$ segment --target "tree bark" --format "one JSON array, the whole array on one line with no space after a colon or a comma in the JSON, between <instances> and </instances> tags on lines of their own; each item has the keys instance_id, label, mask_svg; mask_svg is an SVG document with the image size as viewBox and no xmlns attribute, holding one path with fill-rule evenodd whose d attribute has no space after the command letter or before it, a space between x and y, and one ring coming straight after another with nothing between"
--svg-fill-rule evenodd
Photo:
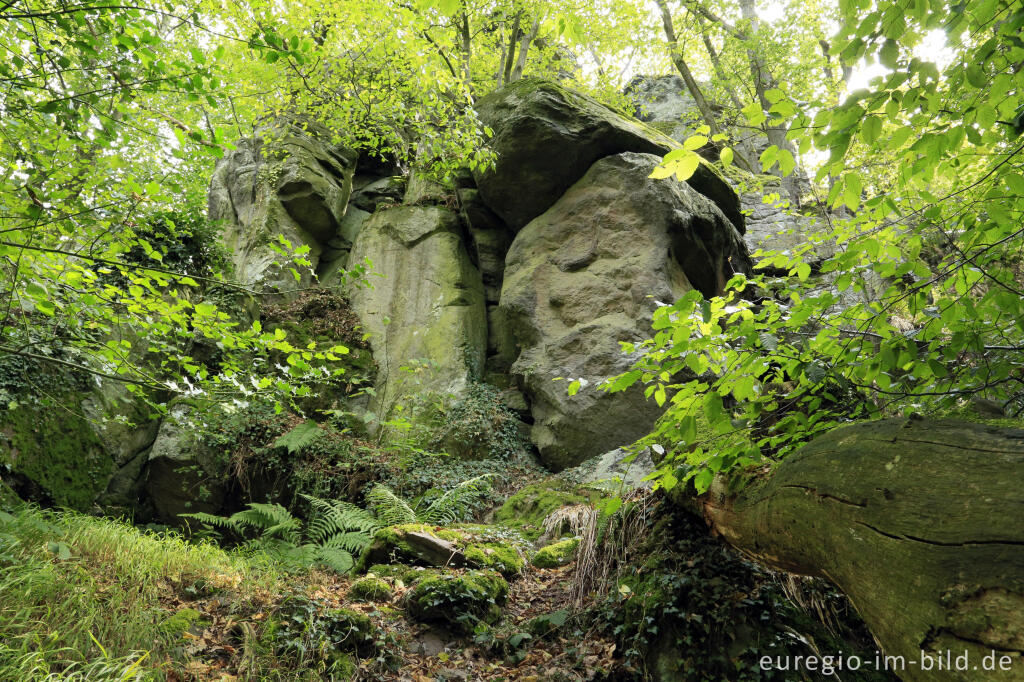
<instances>
[{"instance_id":1,"label":"tree bark","mask_svg":"<svg viewBox=\"0 0 1024 682\"><path fill-rule=\"evenodd\" d=\"M522 35L518 56L513 70L509 82L514 82L521 79L526 64L529 47L538 34L540 27L540 16L538 15L533 21L530 32Z\"/></svg>"},{"instance_id":2,"label":"tree bark","mask_svg":"<svg viewBox=\"0 0 1024 682\"><path fill-rule=\"evenodd\" d=\"M737 494L729 494L720 480L707 494L689 501L725 540L754 559L776 569L830 579L850 598L887 656L904 656L907 667L898 673L904 680L1024 680L1024 429L910 417L846 426L815 440L780 463L768 477L754 481ZM970 670L923 671L922 656L944 654L949 651L953 658L968 653ZM1010 672L982 670L985 655L1012 659Z\"/></svg>"},{"instance_id":3,"label":"tree bark","mask_svg":"<svg viewBox=\"0 0 1024 682\"><path fill-rule=\"evenodd\" d=\"M681 76L711 132L712 135L718 134L720 130L716 120L714 114L684 59L680 50L670 11L665 0L656 0L657 4L660 9L664 32L667 40L669 55Z\"/></svg>"},{"instance_id":4,"label":"tree bark","mask_svg":"<svg viewBox=\"0 0 1024 682\"><path fill-rule=\"evenodd\" d=\"M521 28L520 30L522 12L520 12L515 15L508 41L508 50L506 54L506 59L503 70L503 76L502 83L507 84L511 82L511 75L515 59L517 43L520 37Z\"/></svg>"}]
</instances>

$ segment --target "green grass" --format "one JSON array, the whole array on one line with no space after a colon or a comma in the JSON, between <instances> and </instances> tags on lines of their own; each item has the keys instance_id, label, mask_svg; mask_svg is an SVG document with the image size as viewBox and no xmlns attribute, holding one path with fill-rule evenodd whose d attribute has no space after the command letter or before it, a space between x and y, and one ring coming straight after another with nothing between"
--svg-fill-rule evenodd
<instances>
[{"instance_id":1,"label":"green grass","mask_svg":"<svg viewBox=\"0 0 1024 682\"><path fill-rule=\"evenodd\" d=\"M254 612L282 579L279 573L264 561L227 552L209 543L189 543L179 536L144 532L122 522L71 513L24 508L12 513L0 512L0 680L163 680L169 671L186 664L187 656L181 634L160 626L175 613L175 605L201 594L223 593L230 596L232 610Z\"/></svg>"}]
</instances>

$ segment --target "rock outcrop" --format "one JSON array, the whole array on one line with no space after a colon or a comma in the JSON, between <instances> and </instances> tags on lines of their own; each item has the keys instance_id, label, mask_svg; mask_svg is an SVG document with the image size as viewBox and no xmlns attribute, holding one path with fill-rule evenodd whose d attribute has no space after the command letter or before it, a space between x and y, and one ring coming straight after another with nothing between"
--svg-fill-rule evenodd
<instances>
[{"instance_id":1,"label":"rock outcrop","mask_svg":"<svg viewBox=\"0 0 1024 682\"><path fill-rule=\"evenodd\" d=\"M352 306L369 334L379 372L373 406L374 413L384 419L404 394L432 392L456 394L482 375L487 341L487 322L482 278L468 255L456 214L439 206L402 206L379 210L363 225L350 257L357 262L369 257L378 276L370 276L370 287L355 288L351 293ZM401 368L415 364L423 371L403 372Z\"/></svg>"},{"instance_id":2,"label":"rock outcrop","mask_svg":"<svg viewBox=\"0 0 1024 682\"><path fill-rule=\"evenodd\" d=\"M741 237L719 208L686 184L653 180L648 177L661 158L650 154L625 153L601 159L546 212L528 224L517 235L508 254L501 302L521 351L511 370L527 393L534 421L531 437L546 464L560 470L645 436L662 410L652 401L644 400L641 388L616 394L601 392L592 386L571 397L557 378L584 378L594 385L629 368L633 359L621 352L620 342L638 342L650 336L650 316L659 301L672 302L694 287L708 296L717 294L734 271L745 271L749 264Z\"/></svg>"},{"instance_id":3,"label":"rock outcrop","mask_svg":"<svg viewBox=\"0 0 1024 682\"><path fill-rule=\"evenodd\" d=\"M283 238L293 247L310 247L307 257L316 269L327 250L337 257L346 249L341 230L352 189L356 155L343 147L331 144L329 132L314 124L280 123L260 130L254 138L239 141L236 149L218 162L210 184L208 218L224 223L224 240L230 252L237 281L247 285L276 288L294 288L296 283L285 260L275 248ZM300 286L308 285L312 276L307 269L301 272Z\"/></svg>"},{"instance_id":4,"label":"rock outcrop","mask_svg":"<svg viewBox=\"0 0 1024 682\"><path fill-rule=\"evenodd\" d=\"M732 273L749 267L741 236L745 225L736 192L707 164L688 183L648 179L662 154L678 145L670 137L593 99L549 82L523 79L485 97L478 106L481 119L493 129L497 166L440 182L418 167L410 173L392 160L357 154L335 143L333 133L313 123L279 121L260 130L217 163L209 190L209 218L222 224L237 283L286 293L299 288L343 285L371 345L378 370L371 405L355 408L374 428L394 417L395 406L415 397L444 397L454 409L476 395L468 388L482 381L509 428L487 436L501 447L483 447L450 427L436 443L464 456L521 457L525 432L550 468L562 469L625 445L645 434L663 410L637 390L614 395L596 391L598 382L631 366L619 344L649 337L651 310L693 288L714 296ZM51 468L45 454L46 440L24 424L5 428L26 472L23 480L46 495L50 489L75 487L75 497L56 501L85 509L97 504L142 508L171 523L181 511L215 510L223 493L204 484L203 468L216 454L195 450L179 411L159 425L117 396L100 392L81 403L82 411L102 428L87 428L59 448L61 453L88 452L89 474L68 484L66 467ZM281 246L301 247L309 263L296 280ZM590 385L572 398L557 377L586 379ZM344 273L354 263L367 266L366 282L350 283Z\"/></svg>"},{"instance_id":5,"label":"rock outcrop","mask_svg":"<svg viewBox=\"0 0 1024 682\"><path fill-rule=\"evenodd\" d=\"M474 173L482 198L513 230L518 230L545 211L600 158L625 152L636 152L662 155L679 144L667 136L589 97L547 81L524 78L481 99L477 107L481 120L495 132L490 143L497 155L496 167ZM716 203L740 232L744 232L744 223L732 189L710 166L702 164L687 183Z\"/></svg>"},{"instance_id":6,"label":"rock outcrop","mask_svg":"<svg viewBox=\"0 0 1024 682\"><path fill-rule=\"evenodd\" d=\"M821 237L828 227L823 212L812 207L797 209L790 207L788 200L764 203L763 194L775 192L786 195L777 177L764 175L759 180L767 184L763 189L754 189L740 193L740 205L744 215L746 229L744 236L750 250L762 249L792 252L813 240L817 241L811 259L821 260L834 254L834 243ZM627 86L626 93L633 101L637 118L679 142L693 135L704 122L682 79L677 76L669 75L660 77L638 76ZM754 172L761 173L760 155L772 144L760 129L736 126L727 131L730 137L726 144L736 149L753 167ZM717 159L719 149L709 145L700 151L709 158ZM798 169L800 185L810 187Z\"/></svg>"}]
</instances>

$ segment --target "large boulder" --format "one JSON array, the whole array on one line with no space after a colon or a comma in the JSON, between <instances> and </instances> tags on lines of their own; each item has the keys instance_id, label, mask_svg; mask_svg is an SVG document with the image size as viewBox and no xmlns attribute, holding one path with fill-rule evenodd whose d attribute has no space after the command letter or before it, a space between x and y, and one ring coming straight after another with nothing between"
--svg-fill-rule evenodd
<instances>
[{"instance_id":1,"label":"large boulder","mask_svg":"<svg viewBox=\"0 0 1024 682\"><path fill-rule=\"evenodd\" d=\"M626 153L601 159L545 213L525 226L517 235L507 255L501 306L522 351L511 369L528 396L533 418L532 439L548 467L563 469L633 441L649 432L662 409L643 397L641 388L612 395L593 388L603 379L625 371L634 359L622 354L619 342L636 342L651 336L650 317L658 301L672 302L694 287L709 296L719 293L733 271L746 271L750 265L742 238L716 205L686 184L648 178L660 157L648 154ZM587 379L592 385L571 398L558 377Z\"/></svg>"},{"instance_id":2,"label":"large boulder","mask_svg":"<svg viewBox=\"0 0 1024 682\"><path fill-rule=\"evenodd\" d=\"M294 247L309 246L307 257L316 269L325 250L330 249L339 256L348 244L337 242L351 192L357 155L331 142L330 133L318 125L280 122L260 130L253 138L240 141L235 149L218 162L211 181L208 202L208 218L224 223L224 241L230 252L237 280L243 284L291 289L296 283L285 259L275 249L279 238L284 238ZM308 284L312 274L306 269L299 284Z\"/></svg>"},{"instance_id":3,"label":"large boulder","mask_svg":"<svg viewBox=\"0 0 1024 682\"><path fill-rule=\"evenodd\" d=\"M469 257L456 214L439 206L400 206L378 210L364 225L349 256L354 263L369 257L378 276L370 276L371 287L352 288L350 296L352 306L368 333L379 371L372 410L380 417L387 418L396 402L404 396L429 393L458 394L472 381L481 378L486 349L487 324L482 277ZM402 372L400 368L416 365L424 371L416 373Z\"/></svg>"},{"instance_id":4,"label":"large boulder","mask_svg":"<svg viewBox=\"0 0 1024 682\"><path fill-rule=\"evenodd\" d=\"M493 130L491 145L497 155L495 167L476 171L475 176L482 198L512 229L518 230L545 211L599 159L624 152L637 152L662 155L679 145L671 138L589 97L544 80L522 79L488 95L476 107L482 122ZM688 182L694 189L714 201L742 234L744 224L734 191L710 166L702 164Z\"/></svg>"},{"instance_id":5,"label":"large boulder","mask_svg":"<svg viewBox=\"0 0 1024 682\"><path fill-rule=\"evenodd\" d=\"M180 514L197 512L214 513L220 510L224 497L224 489L215 483L211 468L215 458L214 453L202 445L195 436L197 411L188 403L179 403L172 406L168 414L161 423L154 442L147 455L145 492L150 499L157 519L168 525L181 525Z\"/></svg>"}]
</instances>

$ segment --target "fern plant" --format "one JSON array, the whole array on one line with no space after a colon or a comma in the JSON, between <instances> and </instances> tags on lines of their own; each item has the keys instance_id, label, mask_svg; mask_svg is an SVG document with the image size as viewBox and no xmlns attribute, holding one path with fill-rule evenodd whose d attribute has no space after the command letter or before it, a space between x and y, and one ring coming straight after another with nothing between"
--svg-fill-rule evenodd
<instances>
[{"instance_id":1,"label":"fern plant","mask_svg":"<svg viewBox=\"0 0 1024 682\"><path fill-rule=\"evenodd\" d=\"M491 479L496 475L488 473L466 480L433 500L424 506L413 506L382 484L376 484L366 495L367 502L377 519L385 526L418 522L436 525L446 525L464 519L475 504L491 490Z\"/></svg>"},{"instance_id":2,"label":"fern plant","mask_svg":"<svg viewBox=\"0 0 1024 682\"><path fill-rule=\"evenodd\" d=\"M244 542L243 547L259 550L284 563L299 566L322 565L339 572L347 572L354 564L353 556L363 550L381 524L371 513L351 503L325 500L303 494L313 512L305 525L280 504L249 503L247 508L227 517L203 513L182 514L182 518L193 519L214 530L228 531L244 537L255 532L257 536Z\"/></svg>"},{"instance_id":3,"label":"fern plant","mask_svg":"<svg viewBox=\"0 0 1024 682\"><path fill-rule=\"evenodd\" d=\"M434 525L446 525L463 519L478 501L490 491L490 480L496 474L484 474L464 481L428 503L410 504L384 485L377 484L365 495L369 510L345 501L330 501L308 495L301 495L310 505L311 514L305 524L282 505L269 503L248 503L247 508L227 517L204 513L181 514L181 518L192 519L215 531L229 532L243 538L254 535L242 543L243 547L259 550L284 563L299 566L323 565L339 572L347 572L354 564L354 559L371 541L374 533L382 527L419 522Z\"/></svg>"}]
</instances>

